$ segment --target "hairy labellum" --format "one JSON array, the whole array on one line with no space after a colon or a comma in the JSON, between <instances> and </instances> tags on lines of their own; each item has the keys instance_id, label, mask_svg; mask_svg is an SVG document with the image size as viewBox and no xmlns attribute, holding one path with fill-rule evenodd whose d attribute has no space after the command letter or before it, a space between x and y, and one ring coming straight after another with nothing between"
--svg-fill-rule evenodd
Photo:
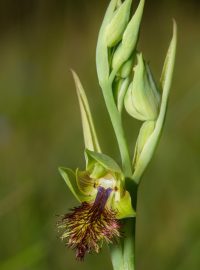
<instances>
[{"instance_id":1,"label":"hairy labellum","mask_svg":"<svg viewBox=\"0 0 200 270\"><path fill-rule=\"evenodd\" d=\"M109 188L107 189L99 186L97 195L95 201L92 203L83 202L80 206L75 208L69 213L65 215L59 223L58 227L64 229L64 232L60 239L66 239L67 246L75 250L76 250L76 258L79 260L83 260L86 252L94 252L98 253L101 246L103 242L112 243L114 239L120 236L120 231L119 233L120 226L119 222L116 218L116 212L106 207L106 203L110 194L113 190Z\"/></svg>"}]
</instances>

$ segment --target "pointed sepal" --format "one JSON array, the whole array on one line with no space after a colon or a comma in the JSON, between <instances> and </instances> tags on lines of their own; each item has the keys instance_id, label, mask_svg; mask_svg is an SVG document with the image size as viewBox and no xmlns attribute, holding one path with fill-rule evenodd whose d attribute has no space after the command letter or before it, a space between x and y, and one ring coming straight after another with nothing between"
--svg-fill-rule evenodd
<instances>
[{"instance_id":1,"label":"pointed sepal","mask_svg":"<svg viewBox=\"0 0 200 270\"><path fill-rule=\"evenodd\" d=\"M101 153L99 153L86 149L85 153L86 159L87 167L86 167L88 171L92 173L96 169L95 166L97 164L102 167L102 171L104 168L106 171L116 173L121 175L122 173L121 169L120 168L116 162L113 159L106 155Z\"/></svg>"},{"instance_id":2,"label":"pointed sepal","mask_svg":"<svg viewBox=\"0 0 200 270\"><path fill-rule=\"evenodd\" d=\"M83 201L87 198L82 194L81 194L80 190L77 184L76 175L71 169L62 167L59 167L59 172L67 185L70 190L75 197L79 202Z\"/></svg>"}]
</instances>

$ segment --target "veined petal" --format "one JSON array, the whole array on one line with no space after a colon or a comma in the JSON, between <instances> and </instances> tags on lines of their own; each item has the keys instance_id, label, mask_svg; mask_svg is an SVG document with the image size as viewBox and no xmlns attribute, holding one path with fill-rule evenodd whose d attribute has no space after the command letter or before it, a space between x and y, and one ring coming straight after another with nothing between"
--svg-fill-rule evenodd
<instances>
[{"instance_id":1,"label":"veined petal","mask_svg":"<svg viewBox=\"0 0 200 270\"><path fill-rule=\"evenodd\" d=\"M76 177L77 185L82 194L84 194L84 201L90 201L96 195L97 191L97 189L95 187L95 179L94 179L90 177L88 172L86 171L79 171L77 168L76 173Z\"/></svg>"}]
</instances>

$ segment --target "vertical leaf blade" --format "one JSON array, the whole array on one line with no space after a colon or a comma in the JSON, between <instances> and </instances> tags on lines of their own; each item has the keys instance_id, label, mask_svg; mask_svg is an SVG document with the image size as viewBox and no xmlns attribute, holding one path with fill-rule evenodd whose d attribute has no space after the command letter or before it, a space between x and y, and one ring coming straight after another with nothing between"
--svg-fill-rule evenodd
<instances>
[{"instance_id":1,"label":"vertical leaf blade","mask_svg":"<svg viewBox=\"0 0 200 270\"><path fill-rule=\"evenodd\" d=\"M84 136L85 148L86 148L92 151L101 152L95 129L89 105L84 89L81 83L79 78L76 73L72 70L72 73L75 83L78 97L80 109L82 121L83 131Z\"/></svg>"}]
</instances>

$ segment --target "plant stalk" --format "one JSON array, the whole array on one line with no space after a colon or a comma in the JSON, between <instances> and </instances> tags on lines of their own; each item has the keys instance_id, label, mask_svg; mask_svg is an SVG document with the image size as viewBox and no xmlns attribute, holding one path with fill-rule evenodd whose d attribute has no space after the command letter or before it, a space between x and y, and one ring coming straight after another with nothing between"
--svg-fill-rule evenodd
<instances>
[{"instance_id":1,"label":"plant stalk","mask_svg":"<svg viewBox=\"0 0 200 270\"><path fill-rule=\"evenodd\" d=\"M122 163L122 167L126 177L131 177L132 171L130 156L128 148L123 127L122 122L121 116L116 106L113 95L112 90L112 84L108 81L102 89L103 90L103 94L106 105L112 124L117 140L120 152L121 159Z\"/></svg>"},{"instance_id":2,"label":"plant stalk","mask_svg":"<svg viewBox=\"0 0 200 270\"><path fill-rule=\"evenodd\" d=\"M106 105L112 124L117 140L121 157L123 170L126 177L130 177L132 172L131 160L128 148L122 123L121 115L117 109L114 99L112 91L112 78L102 88L105 101ZM135 244L135 218L130 218L125 220L124 225L124 230L125 238L121 240L119 244L114 245L110 247L111 251L111 257L114 270L135 270L135 258L134 254Z\"/></svg>"}]
</instances>

